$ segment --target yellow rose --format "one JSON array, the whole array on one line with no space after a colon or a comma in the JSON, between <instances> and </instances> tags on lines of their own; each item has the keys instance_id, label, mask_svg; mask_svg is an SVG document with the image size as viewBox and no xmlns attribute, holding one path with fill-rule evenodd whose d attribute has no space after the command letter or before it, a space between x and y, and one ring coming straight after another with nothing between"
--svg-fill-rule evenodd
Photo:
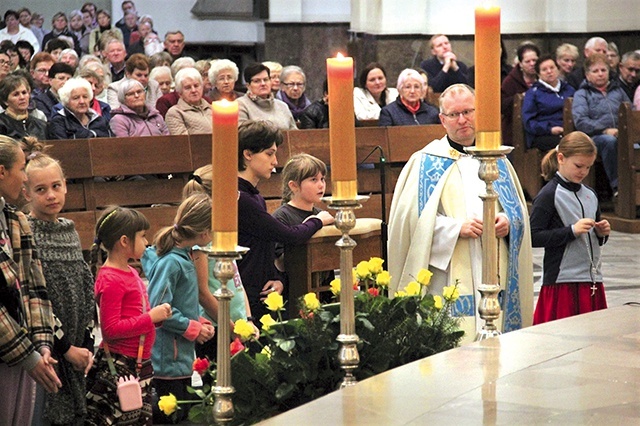
<instances>
[{"instance_id":1,"label":"yellow rose","mask_svg":"<svg viewBox=\"0 0 640 426\"><path fill-rule=\"evenodd\" d=\"M334 279L330 282L330 287L331 291L335 297L336 296L339 295L341 290L341 280L338 278Z\"/></svg>"},{"instance_id":2,"label":"yellow rose","mask_svg":"<svg viewBox=\"0 0 640 426\"><path fill-rule=\"evenodd\" d=\"M422 269L418 272L417 279L418 283L419 283L424 286L428 286L430 282L432 276L432 272L427 269Z\"/></svg>"},{"instance_id":3,"label":"yellow rose","mask_svg":"<svg viewBox=\"0 0 640 426\"><path fill-rule=\"evenodd\" d=\"M268 359L271 359L271 351L269 347L270 346L264 346L262 350L261 351L262 354L266 355Z\"/></svg>"},{"instance_id":4,"label":"yellow rose","mask_svg":"<svg viewBox=\"0 0 640 426\"><path fill-rule=\"evenodd\" d=\"M404 289L408 296L416 296L420 294L421 288L421 287L419 283L415 281L411 281Z\"/></svg>"},{"instance_id":5,"label":"yellow rose","mask_svg":"<svg viewBox=\"0 0 640 426\"><path fill-rule=\"evenodd\" d=\"M434 304L436 309L441 310L443 307L443 301L441 296L437 295L435 295L434 298Z\"/></svg>"},{"instance_id":6,"label":"yellow rose","mask_svg":"<svg viewBox=\"0 0 640 426\"><path fill-rule=\"evenodd\" d=\"M369 270L371 274L378 274L382 272L383 271L383 267L382 266L384 262L384 260L378 257L371 257L368 263L369 265Z\"/></svg>"},{"instance_id":7,"label":"yellow rose","mask_svg":"<svg viewBox=\"0 0 640 426\"><path fill-rule=\"evenodd\" d=\"M395 292L394 297L406 297L407 295L407 293L405 291L401 290Z\"/></svg>"},{"instance_id":8,"label":"yellow rose","mask_svg":"<svg viewBox=\"0 0 640 426\"><path fill-rule=\"evenodd\" d=\"M388 271L383 270L377 275L376 280L376 284L383 287L387 287L389 285L391 276L390 275Z\"/></svg>"},{"instance_id":9,"label":"yellow rose","mask_svg":"<svg viewBox=\"0 0 640 426\"><path fill-rule=\"evenodd\" d=\"M270 314L265 314L260 318L260 322L262 325L262 329L266 331L267 330L273 325L277 323L276 322Z\"/></svg>"},{"instance_id":10,"label":"yellow rose","mask_svg":"<svg viewBox=\"0 0 640 426\"><path fill-rule=\"evenodd\" d=\"M242 341L246 341L251 339L254 335L254 327L247 322L247 321L243 319L239 319L235 322L233 332L240 337Z\"/></svg>"},{"instance_id":11,"label":"yellow rose","mask_svg":"<svg viewBox=\"0 0 640 426\"><path fill-rule=\"evenodd\" d=\"M163 413L168 416L172 414L176 411L178 406L176 397L171 393L169 395L165 395L160 397L158 402L158 406Z\"/></svg>"},{"instance_id":12,"label":"yellow rose","mask_svg":"<svg viewBox=\"0 0 640 426\"><path fill-rule=\"evenodd\" d=\"M365 261L362 261L357 264L356 269L356 277L360 280L364 280L368 278L369 278L370 274L369 262Z\"/></svg>"},{"instance_id":13,"label":"yellow rose","mask_svg":"<svg viewBox=\"0 0 640 426\"><path fill-rule=\"evenodd\" d=\"M453 286L445 286L443 289L443 296L445 300L453 302L459 298L459 290L457 286L455 285L451 285Z\"/></svg>"},{"instance_id":14,"label":"yellow rose","mask_svg":"<svg viewBox=\"0 0 640 426\"><path fill-rule=\"evenodd\" d=\"M320 303L315 293L307 293L304 297L303 299L305 306L308 310L313 311L317 310L320 306Z\"/></svg>"},{"instance_id":15,"label":"yellow rose","mask_svg":"<svg viewBox=\"0 0 640 426\"><path fill-rule=\"evenodd\" d=\"M284 305L283 296L276 292L270 292L266 298L265 303L267 307L270 311L279 311L283 309Z\"/></svg>"}]
</instances>

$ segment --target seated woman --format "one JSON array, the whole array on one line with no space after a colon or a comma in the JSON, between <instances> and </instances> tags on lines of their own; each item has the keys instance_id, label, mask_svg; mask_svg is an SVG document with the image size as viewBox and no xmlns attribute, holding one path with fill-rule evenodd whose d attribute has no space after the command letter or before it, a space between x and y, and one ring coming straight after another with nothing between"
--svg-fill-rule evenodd
<instances>
[{"instance_id":1,"label":"seated woman","mask_svg":"<svg viewBox=\"0 0 640 426\"><path fill-rule=\"evenodd\" d=\"M357 120L377 120L380 115L381 108L395 101L398 95L398 91L394 88L387 88L387 81L386 72L380 64L374 62L367 65L360 74L359 79L359 87L354 88L354 109Z\"/></svg>"},{"instance_id":2,"label":"seated woman","mask_svg":"<svg viewBox=\"0 0 640 426\"><path fill-rule=\"evenodd\" d=\"M212 88L209 97L212 101L217 101L223 99L230 101L233 101L244 94L234 90L235 84L239 76L239 69L235 63L227 59L213 60L209 70L208 77L213 87Z\"/></svg>"},{"instance_id":3,"label":"seated woman","mask_svg":"<svg viewBox=\"0 0 640 426\"><path fill-rule=\"evenodd\" d=\"M268 213L265 201L256 188L260 181L270 178L273 168L277 166L276 154L278 147L283 141L283 134L269 121L253 121L249 120L241 124L238 129L239 146L238 153L238 244L251 249L238 262L238 267L250 305L252 315L259 319L268 312L262 300L272 291L283 295L284 287L280 275L275 265L275 243L280 242L284 244L302 244L324 225L333 223L333 217L327 212L321 212L308 218L301 225L289 226L282 223Z\"/></svg>"},{"instance_id":4,"label":"seated woman","mask_svg":"<svg viewBox=\"0 0 640 426\"><path fill-rule=\"evenodd\" d=\"M108 121L111 119L111 108L109 104L98 99L104 90L104 76L89 68L78 69L77 76L85 79L91 84L94 96L91 102L91 108Z\"/></svg>"},{"instance_id":5,"label":"seated woman","mask_svg":"<svg viewBox=\"0 0 640 426\"><path fill-rule=\"evenodd\" d=\"M589 135L596 145L614 195L617 190L618 182L617 156L618 118L617 113L622 102L630 102L626 93L620 86L617 79L610 80L608 63L606 55L598 53L593 53L585 61L584 67L586 79L575 93L572 108L572 112L575 128Z\"/></svg>"},{"instance_id":6,"label":"seated woman","mask_svg":"<svg viewBox=\"0 0 640 426\"><path fill-rule=\"evenodd\" d=\"M269 68L269 74L271 82L271 90L274 95L280 90L281 86L281 82L280 77L283 67L280 63L272 61L266 61L262 63L262 64Z\"/></svg>"},{"instance_id":7,"label":"seated woman","mask_svg":"<svg viewBox=\"0 0 640 426\"><path fill-rule=\"evenodd\" d=\"M522 107L522 120L524 125L526 140L528 149L534 147L542 151L547 151L556 147L562 137L563 131L563 111L565 99L572 97L576 90L567 83L559 79L559 69L555 60L552 55L544 55L536 62L535 69L539 79L525 94Z\"/></svg>"},{"instance_id":8,"label":"seated woman","mask_svg":"<svg viewBox=\"0 0 640 426\"><path fill-rule=\"evenodd\" d=\"M173 80L171 70L168 66L163 65L151 69L151 71L149 74L149 80L155 80L158 84L162 95L165 95L171 92L173 84Z\"/></svg>"},{"instance_id":9,"label":"seated woman","mask_svg":"<svg viewBox=\"0 0 640 426\"><path fill-rule=\"evenodd\" d=\"M48 125L48 131L49 139L78 139L100 137L109 137L113 136L109 127L108 121L89 107L93 98L93 91L90 83L86 80L82 78L70 78L58 91L63 109L54 114Z\"/></svg>"},{"instance_id":10,"label":"seated woman","mask_svg":"<svg viewBox=\"0 0 640 426\"><path fill-rule=\"evenodd\" d=\"M555 54L556 56L556 61L559 68L560 75L560 79L566 82L566 77L574 70L576 62L579 56L578 50L576 46L568 43L565 43L557 47Z\"/></svg>"},{"instance_id":11,"label":"seated woman","mask_svg":"<svg viewBox=\"0 0 640 426\"><path fill-rule=\"evenodd\" d=\"M237 99L239 106L239 123L249 120L267 120L274 124L277 128L282 130L297 129L294 118L288 106L283 102L274 98L271 89L271 81L268 68L264 64L255 63L246 67L244 71L244 78L247 83L247 93L243 96Z\"/></svg>"},{"instance_id":12,"label":"seated woman","mask_svg":"<svg viewBox=\"0 0 640 426\"><path fill-rule=\"evenodd\" d=\"M0 105L5 109L0 115L0 134L8 136L14 139L19 140L27 136L34 136L41 140L46 139L47 129L47 125L44 114L40 111L36 109L29 109L31 88L26 78L18 74L11 74L0 81Z\"/></svg>"},{"instance_id":13,"label":"seated woman","mask_svg":"<svg viewBox=\"0 0 640 426\"><path fill-rule=\"evenodd\" d=\"M138 136L153 136L168 135L169 131L163 118L156 109L147 105L145 101L145 89L139 81L131 79L124 79L118 89L118 99L121 105L112 111L112 117L110 124L111 129L115 136L121 137Z\"/></svg>"},{"instance_id":14,"label":"seated woman","mask_svg":"<svg viewBox=\"0 0 640 426\"><path fill-rule=\"evenodd\" d=\"M156 81L149 78L149 59L143 54L133 54L127 60L125 66L125 78L137 80L141 83L145 90L147 106L155 108L156 102L162 95L159 85ZM120 105L118 94L118 88L122 81L120 80L108 85L107 90L107 96L108 102L112 109L117 109Z\"/></svg>"},{"instance_id":15,"label":"seated woman","mask_svg":"<svg viewBox=\"0 0 640 426\"><path fill-rule=\"evenodd\" d=\"M417 71L412 69L404 69L398 77L397 88L399 95L394 102L385 106L381 109L378 125L383 126L415 125L440 124L438 109L428 104L423 100L425 92L423 79Z\"/></svg>"},{"instance_id":16,"label":"seated woman","mask_svg":"<svg viewBox=\"0 0 640 426\"><path fill-rule=\"evenodd\" d=\"M176 105L172 106L168 111L166 115L166 123L171 135L194 134L208 134L212 133L212 115L210 103L203 99L203 90L202 77L199 71L194 68L184 68L175 75L176 91L179 95L179 99Z\"/></svg>"},{"instance_id":17,"label":"seated woman","mask_svg":"<svg viewBox=\"0 0 640 426\"><path fill-rule=\"evenodd\" d=\"M298 127L301 129L320 129L329 127L328 96L328 83L326 78L323 82L323 98L312 103L303 111L300 117L300 123Z\"/></svg>"},{"instance_id":18,"label":"seated woman","mask_svg":"<svg viewBox=\"0 0 640 426\"><path fill-rule=\"evenodd\" d=\"M529 42L525 42L518 47L517 51L518 63L509 74L502 82L501 89L501 100L502 120L501 125L503 141L504 145L512 145L513 113L513 102L515 95L526 92L538 78L535 69L535 64L540 54L539 48L535 45Z\"/></svg>"},{"instance_id":19,"label":"seated woman","mask_svg":"<svg viewBox=\"0 0 640 426\"><path fill-rule=\"evenodd\" d=\"M288 66L283 68L280 76L281 84L281 89L277 92L276 97L286 103L290 110L298 126L300 122L300 117L302 113L311 103L305 94L306 82L306 76L303 70L297 66Z\"/></svg>"}]
</instances>

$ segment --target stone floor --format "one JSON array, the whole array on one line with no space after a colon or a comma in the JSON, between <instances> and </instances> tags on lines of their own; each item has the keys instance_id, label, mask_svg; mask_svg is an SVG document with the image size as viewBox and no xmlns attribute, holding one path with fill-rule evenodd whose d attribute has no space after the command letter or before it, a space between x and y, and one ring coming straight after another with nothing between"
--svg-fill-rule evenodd
<instances>
[{"instance_id":1,"label":"stone floor","mask_svg":"<svg viewBox=\"0 0 640 426\"><path fill-rule=\"evenodd\" d=\"M640 246L640 234L629 234L612 231L609 241L602 247L602 270L608 306L613 307L620 306L629 302L640 302ZM533 248L534 266L534 288L536 300L540 289L542 269L543 249Z\"/></svg>"}]
</instances>

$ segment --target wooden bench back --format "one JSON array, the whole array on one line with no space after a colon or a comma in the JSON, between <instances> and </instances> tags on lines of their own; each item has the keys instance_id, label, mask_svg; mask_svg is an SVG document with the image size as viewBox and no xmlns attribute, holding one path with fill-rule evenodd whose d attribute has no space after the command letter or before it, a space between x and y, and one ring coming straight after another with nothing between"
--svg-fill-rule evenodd
<instances>
[{"instance_id":1,"label":"wooden bench back","mask_svg":"<svg viewBox=\"0 0 640 426\"><path fill-rule=\"evenodd\" d=\"M523 189L530 199L534 198L544 184L541 174L541 169L540 167L543 154L536 148L527 149L526 137L522 117L522 105L525 94L521 93L514 96L513 112L512 141L514 149L511 154L512 163L517 174Z\"/></svg>"},{"instance_id":2,"label":"wooden bench back","mask_svg":"<svg viewBox=\"0 0 640 426\"><path fill-rule=\"evenodd\" d=\"M640 203L640 150L634 149L634 144L640 142L640 111L636 111L632 110L632 105L628 103L623 103L620 107L618 115L618 127L619 131L618 138L618 201L615 208L616 214L621 217L628 219L636 219L636 208Z\"/></svg>"}]
</instances>

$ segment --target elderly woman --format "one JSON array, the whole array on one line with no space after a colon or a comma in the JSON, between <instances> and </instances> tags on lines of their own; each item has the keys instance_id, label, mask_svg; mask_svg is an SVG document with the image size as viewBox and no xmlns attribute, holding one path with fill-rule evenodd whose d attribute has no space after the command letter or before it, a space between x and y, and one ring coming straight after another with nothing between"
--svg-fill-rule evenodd
<instances>
[{"instance_id":1,"label":"elderly woman","mask_svg":"<svg viewBox=\"0 0 640 426\"><path fill-rule=\"evenodd\" d=\"M0 105L4 108L4 112L0 113L0 134L19 140L26 136L34 136L41 140L46 139L46 130L47 126L44 114L40 111L36 109L29 110L31 88L26 78L17 74L11 74L0 81Z\"/></svg>"},{"instance_id":2,"label":"elderly woman","mask_svg":"<svg viewBox=\"0 0 640 426\"><path fill-rule=\"evenodd\" d=\"M378 124L380 126L417 125L436 124L440 123L438 109L424 102L425 87L423 78L416 70L410 69L404 69L398 77L397 88L399 95L394 102L383 107L380 113Z\"/></svg>"},{"instance_id":3,"label":"elderly woman","mask_svg":"<svg viewBox=\"0 0 640 426\"><path fill-rule=\"evenodd\" d=\"M146 94L146 102L149 107L155 107L157 101L162 95L159 85L155 80L149 79L149 60L144 54L132 54L127 60L125 64L125 79L133 79L139 81L144 87ZM116 109L120 106L121 102L119 101L118 90L122 80L109 84L107 88L107 100L112 109Z\"/></svg>"},{"instance_id":4,"label":"elderly woman","mask_svg":"<svg viewBox=\"0 0 640 426\"><path fill-rule=\"evenodd\" d=\"M45 35L43 39L42 45L46 46L48 42L56 38L63 37L67 37L72 40L73 46L68 47L73 47L78 55L81 55L81 51L80 46L78 39L69 29L68 25L69 23L66 14L63 12L59 12L54 14L52 18L52 31Z\"/></svg>"},{"instance_id":5,"label":"elderly woman","mask_svg":"<svg viewBox=\"0 0 640 426\"><path fill-rule=\"evenodd\" d=\"M306 76L303 70L297 66L288 66L283 68L280 76L281 84L281 89L276 93L276 98L282 100L289 108L297 124L299 124L301 115L305 108L309 106L311 103L305 94L306 82Z\"/></svg>"},{"instance_id":6,"label":"elderly woman","mask_svg":"<svg viewBox=\"0 0 640 426\"><path fill-rule=\"evenodd\" d=\"M556 48L556 60L559 68L560 74L560 79L566 80L566 76L570 74L574 69L577 60L579 56L578 48L574 45L568 43L564 43Z\"/></svg>"},{"instance_id":7,"label":"elderly woman","mask_svg":"<svg viewBox=\"0 0 640 426\"><path fill-rule=\"evenodd\" d=\"M280 63L272 61L266 61L261 64L266 66L269 70L269 74L271 81L271 89L274 95L280 90L281 81L280 78L283 67Z\"/></svg>"},{"instance_id":8,"label":"elderly woman","mask_svg":"<svg viewBox=\"0 0 640 426\"><path fill-rule=\"evenodd\" d=\"M118 92L118 98L121 104L120 107L112 111L112 118L110 122L111 129L115 136L121 137L136 136L153 136L168 135L169 131L164 120L155 108L146 106L145 99L145 90L141 83L136 80L130 79L126 79L119 85Z\"/></svg>"},{"instance_id":9,"label":"elderly woman","mask_svg":"<svg viewBox=\"0 0 640 426\"><path fill-rule=\"evenodd\" d=\"M91 31L89 41L89 52L93 54L99 54L101 49L100 42L100 36L107 31L112 31L115 37L122 41L123 37L122 33L120 29L111 25L111 14L106 10L102 9L97 12L97 18L98 26Z\"/></svg>"},{"instance_id":10,"label":"elderly woman","mask_svg":"<svg viewBox=\"0 0 640 426\"><path fill-rule=\"evenodd\" d=\"M74 70L78 67L79 59L78 55L74 49L69 48L63 50L60 54L58 62L62 62L67 64L71 66Z\"/></svg>"},{"instance_id":11,"label":"elderly woman","mask_svg":"<svg viewBox=\"0 0 640 426\"><path fill-rule=\"evenodd\" d=\"M501 87L501 98L502 120L501 124L503 141L504 145L512 145L513 113L513 102L515 95L526 92L537 80L537 75L535 69L535 65L540 55L540 51L537 46L529 42L525 42L518 47L517 51L518 63L503 81Z\"/></svg>"},{"instance_id":12,"label":"elderly woman","mask_svg":"<svg viewBox=\"0 0 640 426\"><path fill-rule=\"evenodd\" d=\"M180 97L176 105L172 106L168 111L166 115L166 121L170 134L174 135L189 134L203 134L212 133L212 120L211 107L209 103L203 99L203 88L202 77L199 71L194 68L184 68L177 73L175 78L176 86L176 91Z\"/></svg>"},{"instance_id":13,"label":"elderly woman","mask_svg":"<svg viewBox=\"0 0 640 426\"><path fill-rule=\"evenodd\" d=\"M69 30L78 39L82 55L89 54L89 44L90 36L92 29L85 26L83 19L83 13L79 10L73 10L70 14Z\"/></svg>"},{"instance_id":14,"label":"elderly woman","mask_svg":"<svg viewBox=\"0 0 640 426\"><path fill-rule=\"evenodd\" d=\"M203 81L203 91L204 95L209 94L213 86L211 82L208 77L211 66L211 59L207 60L199 60L195 62L195 67L201 74Z\"/></svg>"},{"instance_id":15,"label":"elderly woman","mask_svg":"<svg viewBox=\"0 0 640 426\"><path fill-rule=\"evenodd\" d=\"M173 84L173 80L171 70L168 66L157 66L159 67L152 68L149 74L149 79L157 82L159 86L162 95L165 95L171 92Z\"/></svg>"},{"instance_id":16,"label":"elderly woman","mask_svg":"<svg viewBox=\"0 0 640 426\"><path fill-rule=\"evenodd\" d=\"M522 107L522 117L528 149L534 147L542 151L547 151L556 147L562 137L563 131L563 111L565 99L573 96L575 89L567 83L559 79L559 68L552 55L544 55L536 62L535 69L539 79L525 94Z\"/></svg>"},{"instance_id":17,"label":"elderly woman","mask_svg":"<svg viewBox=\"0 0 640 426\"><path fill-rule=\"evenodd\" d=\"M237 99L239 106L239 123L249 120L264 120L269 121L281 130L297 129L294 119L288 106L283 102L274 98L271 88L271 81L268 67L260 63L256 63L246 67L244 71L244 77L247 84L247 93L243 96Z\"/></svg>"},{"instance_id":18,"label":"elderly woman","mask_svg":"<svg viewBox=\"0 0 640 426\"><path fill-rule=\"evenodd\" d=\"M104 91L104 78L98 73L88 68L78 70L77 76L85 79L90 83L93 91L94 97L91 102L90 107L109 122L111 118L111 108L109 104L98 99L99 95Z\"/></svg>"},{"instance_id":19,"label":"elderly woman","mask_svg":"<svg viewBox=\"0 0 640 426\"><path fill-rule=\"evenodd\" d=\"M224 99L232 101L243 95L244 94L234 90L235 84L239 76L239 70L237 66L234 62L227 59L221 59L212 61L208 76L209 80L213 87L208 97L213 101Z\"/></svg>"},{"instance_id":20,"label":"elderly woman","mask_svg":"<svg viewBox=\"0 0 640 426\"><path fill-rule=\"evenodd\" d=\"M610 79L608 61L606 55L598 53L593 53L585 61L584 67L586 79L575 93L572 108L572 112L575 128L585 133L591 137L596 145L614 195L617 190L618 182L617 158L618 112L621 102L630 102L626 92L619 86L619 79Z\"/></svg>"},{"instance_id":21,"label":"elderly woman","mask_svg":"<svg viewBox=\"0 0 640 426\"><path fill-rule=\"evenodd\" d=\"M82 78L71 78L59 89L58 93L62 104L64 108L56 113L51 119L48 127L49 139L78 139L100 137L112 137L108 121L89 107L93 98L93 91L90 83L86 80Z\"/></svg>"},{"instance_id":22,"label":"elderly woman","mask_svg":"<svg viewBox=\"0 0 640 426\"><path fill-rule=\"evenodd\" d=\"M377 120L380 115L381 108L395 101L398 95L398 91L394 88L387 88L387 78L385 69L379 64L374 62L367 65L360 74L359 79L359 87L354 88L354 109L357 120Z\"/></svg>"}]
</instances>

